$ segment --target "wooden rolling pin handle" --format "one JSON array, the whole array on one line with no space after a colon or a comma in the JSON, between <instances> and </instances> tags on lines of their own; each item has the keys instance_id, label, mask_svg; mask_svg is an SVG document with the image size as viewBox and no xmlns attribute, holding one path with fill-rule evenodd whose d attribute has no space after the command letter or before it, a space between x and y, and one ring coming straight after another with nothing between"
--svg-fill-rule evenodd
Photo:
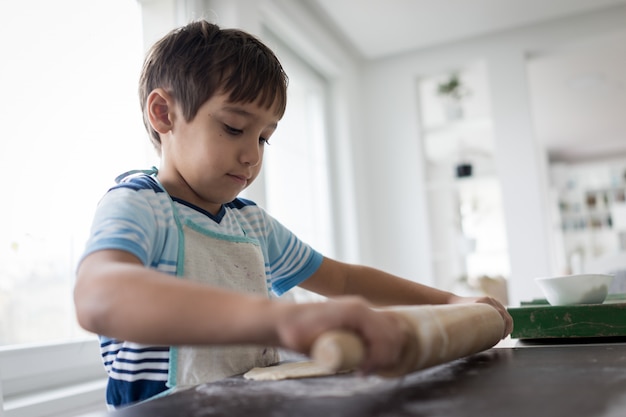
<instances>
[{"instance_id":1,"label":"wooden rolling pin handle","mask_svg":"<svg viewBox=\"0 0 626 417\"><path fill-rule=\"evenodd\" d=\"M311 356L315 362L333 372L343 371L356 369L365 357L365 347L361 339L354 332L339 330L334 330L322 334L314 343L311 350Z\"/></svg>"}]
</instances>

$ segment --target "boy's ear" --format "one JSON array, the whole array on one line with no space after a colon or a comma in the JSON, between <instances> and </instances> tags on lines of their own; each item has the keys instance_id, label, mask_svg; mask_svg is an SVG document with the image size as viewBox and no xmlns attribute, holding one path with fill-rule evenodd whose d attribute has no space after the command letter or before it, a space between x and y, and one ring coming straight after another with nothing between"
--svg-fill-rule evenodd
<instances>
[{"instance_id":1,"label":"boy's ear","mask_svg":"<svg viewBox=\"0 0 626 417\"><path fill-rule=\"evenodd\" d=\"M154 130L159 133L164 134L172 130L174 117L174 102L171 96L164 90L160 88L157 88L150 93L147 99L147 110L149 122Z\"/></svg>"}]
</instances>

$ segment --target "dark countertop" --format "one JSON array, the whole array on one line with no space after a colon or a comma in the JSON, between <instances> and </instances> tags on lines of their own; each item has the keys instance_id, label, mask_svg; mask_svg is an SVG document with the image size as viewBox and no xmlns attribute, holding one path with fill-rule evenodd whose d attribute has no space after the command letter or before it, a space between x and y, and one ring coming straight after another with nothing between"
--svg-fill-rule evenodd
<instances>
[{"instance_id":1,"label":"dark countertop","mask_svg":"<svg viewBox=\"0 0 626 417\"><path fill-rule=\"evenodd\" d=\"M107 414L94 414L89 417L151 417L174 416L198 417L248 415L263 417L297 416L302 417L375 417L400 416L463 417L492 416L521 417L538 416L561 417L611 417L626 416L626 343L590 343L496 348L462 359L411 374L403 378L391 379L358 376L353 374L296 380L255 382L238 377L229 378Z\"/></svg>"}]
</instances>

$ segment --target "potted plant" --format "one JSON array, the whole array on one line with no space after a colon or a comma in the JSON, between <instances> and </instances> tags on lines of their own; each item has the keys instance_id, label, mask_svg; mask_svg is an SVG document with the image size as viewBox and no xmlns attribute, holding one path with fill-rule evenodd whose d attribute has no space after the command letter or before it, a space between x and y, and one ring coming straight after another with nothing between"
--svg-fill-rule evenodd
<instances>
[{"instance_id":1,"label":"potted plant","mask_svg":"<svg viewBox=\"0 0 626 417\"><path fill-rule=\"evenodd\" d=\"M462 82L458 73L455 72L450 74L446 80L437 85L437 93L443 100L444 109L446 117L449 121L457 120L463 118L463 109L461 105L462 100L470 94L470 92Z\"/></svg>"}]
</instances>

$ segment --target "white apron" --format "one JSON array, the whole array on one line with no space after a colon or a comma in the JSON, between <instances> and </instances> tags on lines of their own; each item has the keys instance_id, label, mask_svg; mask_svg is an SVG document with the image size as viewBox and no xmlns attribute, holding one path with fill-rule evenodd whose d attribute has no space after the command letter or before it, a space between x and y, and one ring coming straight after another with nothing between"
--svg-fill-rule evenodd
<instances>
[{"instance_id":1,"label":"white apron","mask_svg":"<svg viewBox=\"0 0 626 417\"><path fill-rule=\"evenodd\" d=\"M236 292L246 293L269 297L266 281L263 255L258 240L243 236L222 235L206 229L190 221L182 222L172 200L173 214L179 229L179 248L177 276ZM254 367L264 367L278 362L280 357L276 348L249 345L235 346L217 346L170 346L169 375L167 385L171 388L180 388L218 380L227 377L243 373ZM212 317L198 317L197 320L212 320Z\"/></svg>"}]
</instances>

